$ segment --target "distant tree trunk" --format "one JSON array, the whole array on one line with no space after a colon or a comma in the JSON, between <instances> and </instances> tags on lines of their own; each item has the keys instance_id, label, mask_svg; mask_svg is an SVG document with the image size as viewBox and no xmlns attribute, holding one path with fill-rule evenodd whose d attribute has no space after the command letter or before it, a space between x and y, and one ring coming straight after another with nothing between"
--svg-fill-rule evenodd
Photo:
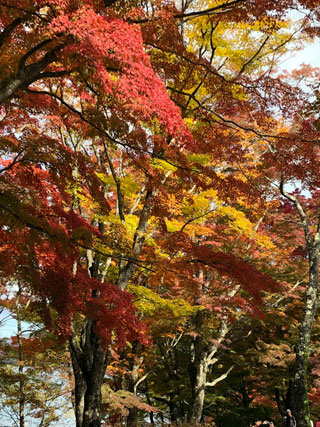
<instances>
[{"instance_id":1,"label":"distant tree trunk","mask_svg":"<svg viewBox=\"0 0 320 427\"><path fill-rule=\"evenodd\" d=\"M17 305L17 335L18 345L19 367L19 425L20 427L24 427L25 425L25 419L24 415L25 407L24 382L23 373L23 352L22 339L21 341L22 336L21 319L20 317L18 303L19 298L18 296ZM20 288L19 291L20 293Z\"/></svg>"},{"instance_id":2,"label":"distant tree trunk","mask_svg":"<svg viewBox=\"0 0 320 427\"><path fill-rule=\"evenodd\" d=\"M276 387L275 390L275 395L278 408L280 413L283 418L286 414L286 410L291 408L292 412L295 406L294 401L294 384L293 380L289 380L288 388L287 389L286 394L284 394L283 390L280 389Z\"/></svg>"},{"instance_id":3,"label":"distant tree trunk","mask_svg":"<svg viewBox=\"0 0 320 427\"><path fill-rule=\"evenodd\" d=\"M317 296L319 280L319 250L317 247L313 247L309 252L309 282L307 286L304 304L303 318L302 319L299 330L299 339L296 348L295 376L294 380L295 396L295 407L293 408L297 421L299 427L310 427L310 412L308 396L308 363L310 342L311 332L315 314L317 300Z\"/></svg>"},{"instance_id":4,"label":"distant tree trunk","mask_svg":"<svg viewBox=\"0 0 320 427\"><path fill-rule=\"evenodd\" d=\"M137 395L136 384L139 378L139 370L143 361L143 357L139 357L139 350L140 352L139 344L136 340L132 346L131 353L135 355L131 360L129 366L129 372L126 376L123 388L133 394ZM126 419L126 427L135 427L139 425L139 410L135 407L131 407L133 408L129 408L129 413Z\"/></svg>"}]
</instances>

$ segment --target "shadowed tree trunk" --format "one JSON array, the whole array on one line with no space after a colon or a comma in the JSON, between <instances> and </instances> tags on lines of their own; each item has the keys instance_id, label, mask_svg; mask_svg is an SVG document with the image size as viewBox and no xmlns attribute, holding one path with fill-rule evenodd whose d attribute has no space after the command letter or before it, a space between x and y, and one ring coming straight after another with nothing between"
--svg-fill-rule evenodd
<instances>
[{"instance_id":1,"label":"shadowed tree trunk","mask_svg":"<svg viewBox=\"0 0 320 427\"><path fill-rule=\"evenodd\" d=\"M99 340L94 331L94 321L86 319L79 339L75 334L69 340L72 363L75 380L75 401L76 427L96 427L100 426L101 416L101 388L103 381L108 360L109 353L101 348Z\"/></svg>"},{"instance_id":2,"label":"shadowed tree trunk","mask_svg":"<svg viewBox=\"0 0 320 427\"><path fill-rule=\"evenodd\" d=\"M288 388L285 394L283 390L282 390L278 388L275 388L275 395L278 408L281 415L283 418L286 414L286 410L291 408L291 411L294 407L294 384L293 380L289 380Z\"/></svg>"}]
</instances>

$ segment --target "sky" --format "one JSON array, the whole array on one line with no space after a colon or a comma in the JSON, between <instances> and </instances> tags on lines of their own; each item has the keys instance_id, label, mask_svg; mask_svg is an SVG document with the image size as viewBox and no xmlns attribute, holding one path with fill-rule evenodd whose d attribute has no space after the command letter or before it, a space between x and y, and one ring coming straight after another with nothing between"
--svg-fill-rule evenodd
<instances>
[{"instance_id":1,"label":"sky","mask_svg":"<svg viewBox=\"0 0 320 427\"><path fill-rule=\"evenodd\" d=\"M300 51L296 52L297 53L292 52L286 56L286 57L281 63L281 68L291 71L298 68L302 63L310 65L314 67L320 67L320 40L318 39L312 44L308 44L305 48Z\"/></svg>"}]
</instances>

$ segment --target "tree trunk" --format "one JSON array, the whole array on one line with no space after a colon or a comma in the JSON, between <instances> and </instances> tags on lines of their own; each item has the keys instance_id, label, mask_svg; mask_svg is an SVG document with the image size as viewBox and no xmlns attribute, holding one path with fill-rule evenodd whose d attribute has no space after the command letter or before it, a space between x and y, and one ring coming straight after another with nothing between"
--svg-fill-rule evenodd
<instances>
[{"instance_id":1,"label":"tree trunk","mask_svg":"<svg viewBox=\"0 0 320 427\"><path fill-rule=\"evenodd\" d=\"M138 358L138 353L139 350L137 341L133 345L132 352L137 355L137 357L133 358L130 367L130 377L128 380L128 391L136 395L137 391L135 385L139 378L139 370L142 364L143 358ZM139 412L137 407L129 408L129 413L127 419L127 427L135 427L139 425Z\"/></svg>"},{"instance_id":2,"label":"tree trunk","mask_svg":"<svg viewBox=\"0 0 320 427\"><path fill-rule=\"evenodd\" d=\"M74 334L69 340L72 363L75 380L75 405L76 427L99 427L101 424L101 388L103 381L108 360L109 353L101 348L99 340L94 331L94 321L87 319L82 329L81 335L79 340Z\"/></svg>"},{"instance_id":3,"label":"tree trunk","mask_svg":"<svg viewBox=\"0 0 320 427\"><path fill-rule=\"evenodd\" d=\"M207 376L207 367L205 355L197 361L195 366L196 370L194 379L194 383L192 389L192 401L190 413L189 418L189 422L194 423L200 423L202 417L205 393L205 387Z\"/></svg>"},{"instance_id":4,"label":"tree trunk","mask_svg":"<svg viewBox=\"0 0 320 427\"><path fill-rule=\"evenodd\" d=\"M189 371L192 394L192 400L190 406L188 417L188 421L195 424L200 422L202 417L205 392L205 388L208 370L206 344L201 335L197 335L194 340L192 346L191 358L189 366ZM205 315L204 315L203 311L198 311L194 319L194 323L197 329L200 330L203 324Z\"/></svg>"},{"instance_id":5,"label":"tree trunk","mask_svg":"<svg viewBox=\"0 0 320 427\"><path fill-rule=\"evenodd\" d=\"M275 394L276 400L280 415L283 417L286 415L286 410L290 408L292 412L295 406L294 401L294 384L293 380L289 380L288 388L287 389L286 394L284 394L284 391L276 387L275 390Z\"/></svg>"},{"instance_id":6,"label":"tree trunk","mask_svg":"<svg viewBox=\"0 0 320 427\"><path fill-rule=\"evenodd\" d=\"M316 246L309 251L309 282L307 286L306 294L304 304L303 318L299 330L299 337L296 349L295 376L294 380L295 398L295 407L293 408L297 421L299 427L310 427L310 411L308 397L308 364L310 340L313 321L315 314L317 299L319 267L319 252Z\"/></svg>"},{"instance_id":7,"label":"tree trunk","mask_svg":"<svg viewBox=\"0 0 320 427\"><path fill-rule=\"evenodd\" d=\"M310 340L311 334L317 303L317 297L319 281L319 262L320 240L320 213L318 216L317 232L313 235L310 229L311 220L309 221L303 207L298 199L291 194L287 193L284 188L285 181L283 179L280 184L280 190L282 195L295 204L301 220L301 224L304 231L309 260L309 278L305 293L303 314L299 329L299 336L296 348L296 358L294 372L294 406L293 411L299 427L310 427L310 411L308 397L308 364Z\"/></svg>"},{"instance_id":8,"label":"tree trunk","mask_svg":"<svg viewBox=\"0 0 320 427\"><path fill-rule=\"evenodd\" d=\"M153 199L153 195L152 190L148 190L145 197L144 205L142 211L140 215L138 226L135 232L133 245L132 250L134 256L140 255L145 241L147 227L150 214L152 206ZM131 279L134 272L136 265L130 261L124 265L120 267L119 276L118 275L117 285L121 290L125 290L128 284Z\"/></svg>"},{"instance_id":9,"label":"tree trunk","mask_svg":"<svg viewBox=\"0 0 320 427\"><path fill-rule=\"evenodd\" d=\"M19 362L19 425L20 427L24 427L25 425L25 419L24 415L25 409L25 397L24 393L23 362L23 351L22 342L21 337L22 339L22 332L21 321L18 304L17 302L17 327L18 331L17 338L18 342ZM19 291L20 293L20 289L19 287Z\"/></svg>"},{"instance_id":10,"label":"tree trunk","mask_svg":"<svg viewBox=\"0 0 320 427\"><path fill-rule=\"evenodd\" d=\"M205 390L207 386L214 386L219 382L226 378L233 368L233 366L228 369L225 373L211 382L207 382L208 375L210 368L219 359L215 356L218 350L218 346L212 343L208 343L201 335L201 333L193 340L193 348L191 354L191 359L189 365L189 373L192 392L192 399L188 415L188 421L192 423L200 423L203 415L203 411L205 394ZM217 341L222 342L229 331L228 323L226 317L221 317L220 326L218 332ZM206 316L205 310L199 310L194 318L194 323L198 331L200 331ZM237 288L232 293L234 296L238 288Z\"/></svg>"}]
</instances>

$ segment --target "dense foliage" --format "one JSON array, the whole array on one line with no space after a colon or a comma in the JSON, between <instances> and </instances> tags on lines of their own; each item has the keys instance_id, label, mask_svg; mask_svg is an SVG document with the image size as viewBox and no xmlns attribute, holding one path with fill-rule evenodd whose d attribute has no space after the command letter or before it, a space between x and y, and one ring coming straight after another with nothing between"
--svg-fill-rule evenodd
<instances>
[{"instance_id":1,"label":"dense foliage","mask_svg":"<svg viewBox=\"0 0 320 427\"><path fill-rule=\"evenodd\" d=\"M23 427L27 416L39 420L39 425L66 425L72 405L77 427L189 422L221 426L248 425L257 419L268 418L278 423L290 407L301 427L310 427L309 419L320 416L318 317L320 234L319 197L319 111L317 71L306 65L290 74L278 69L283 56L317 37L320 2L316 0L251 1L171 0L82 0L11 0L0 3L0 101L1 105L0 150L0 266L3 310L17 319L17 335L0 343L2 413ZM32 326L25 335L21 328L23 321ZM43 390L41 399L34 388Z\"/></svg>"}]
</instances>

